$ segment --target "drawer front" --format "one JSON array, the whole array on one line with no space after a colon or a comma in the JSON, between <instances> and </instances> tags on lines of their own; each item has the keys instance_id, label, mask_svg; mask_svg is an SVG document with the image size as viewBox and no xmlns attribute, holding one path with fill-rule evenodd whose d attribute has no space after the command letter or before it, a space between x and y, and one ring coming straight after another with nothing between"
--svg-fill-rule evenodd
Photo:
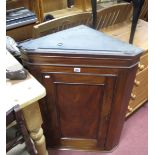
<instances>
[{"instance_id":1,"label":"drawer front","mask_svg":"<svg viewBox=\"0 0 155 155\"><path fill-rule=\"evenodd\" d=\"M148 65L148 53L147 53L143 55L142 55L140 59L140 62L138 66L138 70L137 73L138 73L146 69Z\"/></svg>"},{"instance_id":2,"label":"drawer front","mask_svg":"<svg viewBox=\"0 0 155 155\"><path fill-rule=\"evenodd\" d=\"M128 108L128 113L132 113L135 110L142 104L147 100L148 96L148 68L145 69L139 73L137 75L134 82L134 86L131 94L131 97Z\"/></svg>"}]
</instances>

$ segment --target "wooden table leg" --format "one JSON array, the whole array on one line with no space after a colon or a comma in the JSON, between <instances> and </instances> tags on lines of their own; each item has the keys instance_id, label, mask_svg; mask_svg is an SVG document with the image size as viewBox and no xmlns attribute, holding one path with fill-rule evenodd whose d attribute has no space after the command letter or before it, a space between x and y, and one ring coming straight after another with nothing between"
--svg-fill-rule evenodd
<instances>
[{"instance_id":1,"label":"wooden table leg","mask_svg":"<svg viewBox=\"0 0 155 155\"><path fill-rule=\"evenodd\" d=\"M48 153L46 149L46 147L45 138L43 134L43 130L41 126L42 122L43 123L40 110L38 102L35 102L35 103L28 105L30 106L25 107L22 109L25 120L26 125L31 137L34 142L34 144L38 153L38 155L48 155Z\"/></svg>"}]
</instances>

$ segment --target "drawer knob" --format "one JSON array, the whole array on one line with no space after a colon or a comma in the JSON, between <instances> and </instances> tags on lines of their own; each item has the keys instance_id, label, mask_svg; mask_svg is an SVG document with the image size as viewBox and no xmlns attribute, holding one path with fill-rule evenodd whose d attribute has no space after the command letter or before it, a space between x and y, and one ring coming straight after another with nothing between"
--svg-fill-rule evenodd
<instances>
[{"instance_id":1,"label":"drawer knob","mask_svg":"<svg viewBox=\"0 0 155 155\"><path fill-rule=\"evenodd\" d=\"M133 111L133 108L129 106L128 107L128 111L131 112Z\"/></svg>"},{"instance_id":2,"label":"drawer knob","mask_svg":"<svg viewBox=\"0 0 155 155\"><path fill-rule=\"evenodd\" d=\"M135 100L136 96L135 94L131 93L131 99L134 100Z\"/></svg>"},{"instance_id":3,"label":"drawer knob","mask_svg":"<svg viewBox=\"0 0 155 155\"><path fill-rule=\"evenodd\" d=\"M145 67L146 66L142 65L139 63L138 67L141 72Z\"/></svg>"},{"instance_id":4,"label":"drawer knob","mask_svg":"<svg viewBox=\"0 0 155 155\"><path fill-rule=\"evenodd\" d=\"M139 81L135 79L134 83L137 87L138 86L140 85L140 81Z\"/></svg>"}]
</instances>

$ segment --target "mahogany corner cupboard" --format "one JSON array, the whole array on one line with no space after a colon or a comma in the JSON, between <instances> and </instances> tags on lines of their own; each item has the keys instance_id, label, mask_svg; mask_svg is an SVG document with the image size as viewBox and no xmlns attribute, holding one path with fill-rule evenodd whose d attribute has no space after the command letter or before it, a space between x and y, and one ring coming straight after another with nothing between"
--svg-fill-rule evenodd
<instances>
[{"instance_id":1,"label":"mahogany corner cupboard","mask_svg":"<svg viewBox=\"0 0 155 155\"><path fill-rule=\"evenodd\" d=\"M22 53L22 59L24 64L35 77L45 86L47 94L45 98L40 101L40 106L43 119L43 125L44 133L46 138L47 148L91 150L111 150L118 145L129 101L140 56L142 52L142 49L116 39L83 25L78 26L52 34L36 39L25 42L20 44L20 48Z\"/></svg>"}]
</instances>

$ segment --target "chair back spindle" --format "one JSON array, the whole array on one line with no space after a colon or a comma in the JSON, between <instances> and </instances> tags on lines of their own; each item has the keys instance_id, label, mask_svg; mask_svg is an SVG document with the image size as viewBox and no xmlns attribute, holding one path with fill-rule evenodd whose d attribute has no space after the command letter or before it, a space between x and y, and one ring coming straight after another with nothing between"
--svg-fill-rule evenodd
<instances>
[{"instance_id":1,"label":"chair back spindle","mask_svg":"<svg viewBox=\"0 0 155 155\"><path fill-rule=\"evenodd\" d=\"M121 3L119 4L118 4L105 8L102 9L97 11L97 25L96 29L100 30L101 29L105 28L109 26L115 25L116 24L121 23L130 19L131 15L132 7L132 5L128 3Z\"/></svg>"}]
</instances>

